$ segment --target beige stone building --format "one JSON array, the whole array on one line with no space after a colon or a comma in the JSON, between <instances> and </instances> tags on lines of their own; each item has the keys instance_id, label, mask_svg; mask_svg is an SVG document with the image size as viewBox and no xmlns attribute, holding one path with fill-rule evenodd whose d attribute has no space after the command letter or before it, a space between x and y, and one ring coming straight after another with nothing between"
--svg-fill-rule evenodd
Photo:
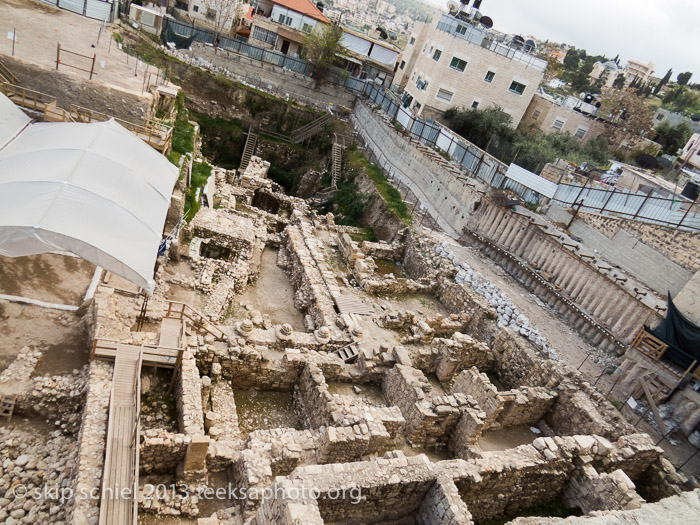
<instances>
[{"instance_id":1,"label":"beige stone building","mask_svg":"<svg viewBox=\"0 0 700 525\"><path fill-rule=\"evenodd\" d=\"M584 143L602 134L606 129L603 121L595 117L559 104L550 97L537 93L532 99L520 123L521 129L534 125L546 133L555 132L568 132Z\"/></svg>"},{"instance_id":2,"label":"beige stone building","mask_svg":"<svg viewBox=\"0 0 700 525\"><path fill-rule=\"evenodd\" d=\"M405 89L404 104L420 116L436 118L452 106L479 109L497 106L512 116L514 126L518 125L542 79L547 63L515 47L493 40L487 30L444 13L435 25L416 24L399 67L394 82Z\"/></svg>"}]
</instances>

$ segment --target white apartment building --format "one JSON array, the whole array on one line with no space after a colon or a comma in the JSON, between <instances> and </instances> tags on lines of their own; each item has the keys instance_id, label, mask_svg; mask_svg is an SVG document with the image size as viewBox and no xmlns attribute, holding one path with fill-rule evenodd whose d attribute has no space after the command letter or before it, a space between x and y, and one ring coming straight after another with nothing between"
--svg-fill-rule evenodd
<instances>
[{"instance_id":1,"label":"white apartment building","mask_svg":"<svg viewBox=\"0 0 700 525\"><path fill-rule=\"evenodd\" d=\"M470 109L482 109L497 106L510 115L514 126L518 125L543 77L547 62L531 55L514 46L497 42L490 37L488 30L444 13L436 24L428 26L422 23L416 23L397 71L394 83L405 89L404 105L411 108L417 115L430 118L437 118L446 110L454 106Z\"/></svg>"}]
</instances>

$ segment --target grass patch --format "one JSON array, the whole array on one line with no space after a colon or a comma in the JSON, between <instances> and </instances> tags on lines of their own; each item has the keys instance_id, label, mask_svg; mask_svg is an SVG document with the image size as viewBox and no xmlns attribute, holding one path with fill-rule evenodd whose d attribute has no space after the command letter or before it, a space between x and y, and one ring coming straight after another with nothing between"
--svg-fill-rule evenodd
<instances>
[{"instance_id":1,"label":"grass patch","mask_svg":"<svg viewBox=\"0 0 700 525\"><path fill-rule=\"evenodd\" d=\"M361 244L366 241L369 242L378 242L374 232L373 228L358 228L359 232L348 232L348 234L352 240Z\"/></svg>"},{"instance_id":2,"label":"grass patch","mask_svg":"<svg viewBox=\"0 0 700 525\"><path fill-rule=\"evenodd\" d=\"M369 162L362 152L353 147L348 147L346 153L347 165L349 169L354 170L358 172L364 169L367 174L373 181L379 193L389 209L395 213L404 223L408 225L412 224L413 219L398 190L391 185L380 168Z\"/></svg>"},{"instance_id":3,"label":"grass patch","mask_svg":"<svg viewBox=\"0 0 700 525\"><path fill-rule=\"evenodd\" d=\"M167 158L174 165L179 167L179 163L182 156L182 154L178 152L172 151L168 154Z\"/></svg>"},{"instance_id":4,"label":"grass patch","mask_svg":"<svg viewBox=\"0 0 700 525\"><path fill-rule=\"evenodd\" d=\"M188 222L195 216L200 207L200 202L197 196L198 189L204 186L212 171L212 166L203 161L204 162L195 162L192 169L191 182L190 186L186 194L185 201L185 220Z\"/></svg>"},{"instance_id":5,"label":"grass patch","mask_svg":"<svg viewBox=\"0 0 700 525\"><path fill-rule=\"evenodd\" d=\"M181 90L176 97L176 118L173 126L172 141L172 151L183 155L194 151L194 126L189 123L189 117L188 112L184 106L184 94Z\"/></svg>"}]
</instances>

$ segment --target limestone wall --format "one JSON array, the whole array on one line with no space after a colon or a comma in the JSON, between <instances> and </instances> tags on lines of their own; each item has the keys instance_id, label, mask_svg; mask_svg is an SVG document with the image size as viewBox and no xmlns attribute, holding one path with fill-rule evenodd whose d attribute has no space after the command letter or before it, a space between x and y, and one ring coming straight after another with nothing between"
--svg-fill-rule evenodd
<instances>
[{"instance_id":1,"label":"limestone wall","mask_svg":"<svg viewBox=\"0 0 700 525\"><path fill-rule=\"evenodd\" d=\"M113 367L110 363L99 361L91 361L87 384L87 392L81 427L78 436L79 449L73 488L75 494L89 494L93 491L98 494L101 484L104 464L105 444ZM73 498L72 523L88 523L93 521L97 522L99 498Z\"/></svg>"},{"instance_id":2,"label":"limestone wall","mask_svg":"<svg viewBox=\"0 0 700 525\"><path fill-rule=\"evenodd\" d=\"M622 435L636 432L625 420L615 408L576 371L560 363L552 361L545 361L536 356L534 349L530 345L507 329L502 329L491 346L497 357L494 371L505 388L545 387L550 394L556 394L556 400L546 414L545 419L557 435L595 434L615 439ZM550 403L543 398L543 404Z\"/></svg>"},{"instance_id":3,"label":"limestone wall","mask_svg":"<svg viewBox=\"0 0 700 525\"><path fill-rule=\"evenodd\" d=\"M176 397L179 428L186 435L200 435L204 433L204 421L202 404L201 383L199 371L195 360L187 350L183 358L180 373L176 385Z\"/></svg>"},{"instance_id":4,"label":"limestone wall","mask_svg":"<svg viewBox=\"0 0 700 525\"><path fill-rule=\"evenodd\" d=\"M139 470L144 474L173 474L178 466L185 458L187 447L191 438L183 434L176 434L160 429L150 429L142 433L140 448L140 455Z\"/></svg>"},{"instance_id":5,"label":"limestone wall","mask_svg":"<svg viewBox=\"0 0 700 525\"><path fill-rule=\"evenodd\" d=\"M612 216L580 211L568 231L580 238L582 243L590 251L595 249L608 261L633 275L647 286L663 296L669 289L674 297L700 268L700 264L692 254L700 250L700 234L655 224ZM547 212L547 216L556 222L569 223L573 211L553 204Z\"/></svg>"},{"instance_id":6,"label":"limestone wall","mask_svg":"<svg viewBox=\"0 0 700 525\"><path fill-rule=\"evenodd\" d=\"M616 470L610 473L599 474L592 466L588 465L578 470L572 475L568 486L564 492L564 500L569 506L581 509L584 514L594 511L621 510L639 509L644 501L635 491L635 485L622 470Z\"/></svg>"},{"instance_id":7,"label":"limestone wall","mask_svg":"<svg viewBox=\"0 0 700 525\"><path fill-rule=\"evenodd\" d=\"M383 391L389 403L398 406L406 421L404 433L407 439L414 445L425 444L431 445L444 444L449 441L452 432L462 416L462 412L472 410L480 411L477 405L463 394L459 393L452 395L431 395L431 386L421 371L411 367L397 364L384 376Z\"/></svg>"}]
</instances>

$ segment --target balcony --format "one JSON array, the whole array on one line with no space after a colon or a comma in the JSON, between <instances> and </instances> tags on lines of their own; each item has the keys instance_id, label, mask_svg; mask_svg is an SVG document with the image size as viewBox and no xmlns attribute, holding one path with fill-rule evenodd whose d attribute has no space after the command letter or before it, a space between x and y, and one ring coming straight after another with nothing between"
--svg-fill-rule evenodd
<instances>
[{"instance_id":1,"label":"balcony","mask_svg":"<svg viewBox=\"0 0 700 525\"><path fill-rule=\"evenodd\" d=\"M516 47L495 41L489 37L488 32L467 22L458 19L444 13L437 25L437 29L450 34L455 37L489 50L499 55L524 64L528 67L532 67L540 71L544 71L547 66L547 62L523 51Z\"/></svg>"}]
</instances>

